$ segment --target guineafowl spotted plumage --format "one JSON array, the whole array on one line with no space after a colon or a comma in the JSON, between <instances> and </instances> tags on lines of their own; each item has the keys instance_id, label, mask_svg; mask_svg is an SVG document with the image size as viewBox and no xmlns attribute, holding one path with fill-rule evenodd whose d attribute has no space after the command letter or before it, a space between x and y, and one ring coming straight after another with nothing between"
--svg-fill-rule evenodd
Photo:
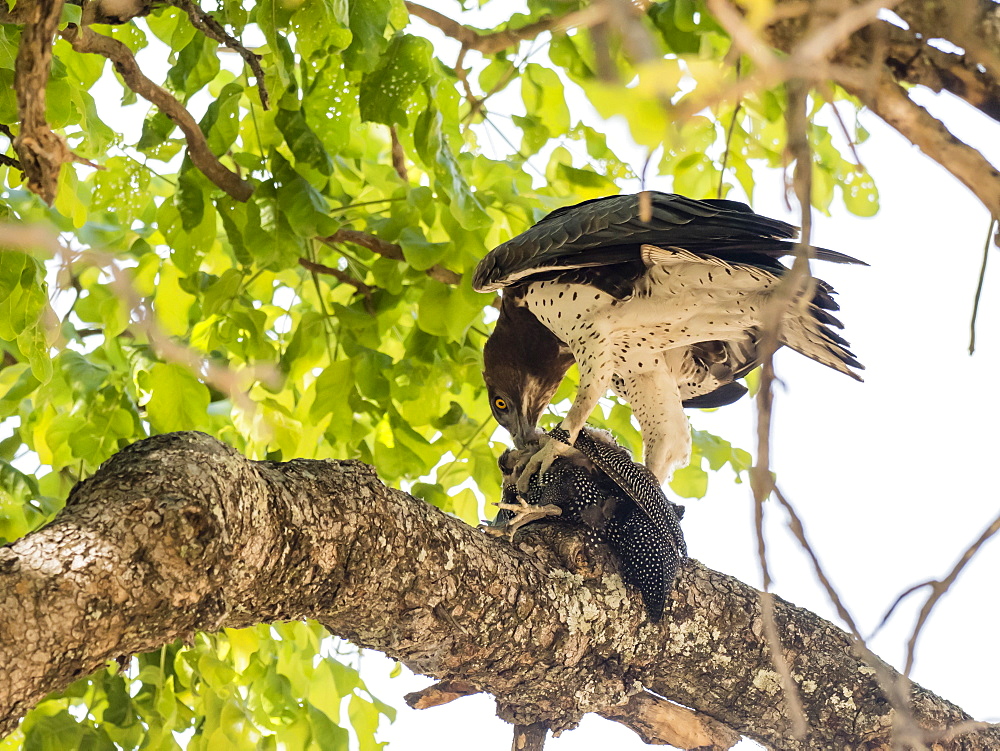
<instances>
[{"instance_id":1,"label":"guineafowl spotted plumage","mask_svg":"<svg viewBox=\"0 0 1000 751\"><path fill-rule=\"evenodd\" d=\"M501 509L493 523L494 528L514 530L543 516L557 516L559 521L583 526L589 544L607 544L619 563L624 580L640 590L648 614L652 621L660 621L679 564L686 558L686 547L679 523L683 508L672 503L666 498L654 476L642 465L633 462L629 453L604 432L586 427L578 436L575 445L577 452L557 458L548 471L532 478L525 499L518 501L514 474L521 451L507 451L499 460L504 476L504 490ZM567 441L567 432L557 428L549 434L556 440Z\"/></svg>"}]
</instances>

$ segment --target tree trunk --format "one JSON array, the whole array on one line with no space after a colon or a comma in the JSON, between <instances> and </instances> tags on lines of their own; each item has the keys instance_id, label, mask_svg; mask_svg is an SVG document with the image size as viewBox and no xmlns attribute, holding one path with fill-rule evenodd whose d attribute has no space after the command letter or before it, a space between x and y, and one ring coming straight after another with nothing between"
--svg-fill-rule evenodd
<instances>
[{"instance_id":1,"label":"tree trunk","mask_svg":"<svg viewBox=\"0 0 1000 751\"><path fill-rule=\"evenodd\" d=\"M554 524L525 529L515 545L495 540L425 503L381 484L369 466L333 461L251 462L203 433L175 433L139 442L119 453L72 492L66 508L50 525L0 550L0 666L0 733L10 732L22 714L45 695L100 667L107 659L152 649L196 631L314 617L339 635L400 660L416 672L469 683L497 697L500 716L520 726L543 723L555 732L573 727L585 712L598 711L617 719L627 699L647 688L774 748L889 748L896 718L876 680L876 669L896 677L889 666L861 662L848 635L810 612L776 599L777 627L806 711L811 735L801 741L791 738L782 690L766 646L757 590L690 560L683 569L661 625L648 623L637 593L626 589L607 556L584 548L579 534ZM959 708L915 685L911 692L913 720L940 749L1000 749L1000 730L980 728Z\"/></svg>"}]
</instances>

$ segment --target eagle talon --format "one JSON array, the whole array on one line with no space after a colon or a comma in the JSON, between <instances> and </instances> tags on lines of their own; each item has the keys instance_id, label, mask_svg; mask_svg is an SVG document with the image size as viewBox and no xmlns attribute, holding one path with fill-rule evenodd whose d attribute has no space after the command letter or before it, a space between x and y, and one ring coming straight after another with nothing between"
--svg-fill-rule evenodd
<instances>
[{"instance_id":1,"label":"eagle talon","mask_svg":"<svg viewBox=\"0 0 1000 751\"><path fill-rule=\"evenodd\" d=\"M577 453L573 447L544 435L541 439L542 444L538 451L531 456L524 465L517 478L516 485L518 496L522 497L527 495L532 478L538 474L538 485L546 484L545 474L557 458Z\"/></svg>"},{"instance_id":2,"label":"eagle talon","mask_svg":"<svg viewBox=\"0 0 1000 751\"><path fill-rule=\"evenodd\" d=\"M525 500L518 498L516 503L497 502L493 504L501 510L513 512L514 516L501 526L480 525L480 529L492 536L505 537L511 542L515 533L521 527L534 521L550 516L558 516L562 514L562 509L552 503L541 506L528 504Z\"/></svg>"}]
</instances>

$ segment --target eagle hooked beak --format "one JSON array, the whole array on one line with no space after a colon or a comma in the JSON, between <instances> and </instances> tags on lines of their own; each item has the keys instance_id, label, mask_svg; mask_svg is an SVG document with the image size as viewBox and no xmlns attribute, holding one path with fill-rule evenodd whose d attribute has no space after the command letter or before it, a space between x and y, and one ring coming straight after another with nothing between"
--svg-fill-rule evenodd
<instances>
[{"instance_id":1,"label":"eagle hooked beak","mask_svg":"<svg viewBox=\"0 0 1000 751\"><path fill-rule=\"evenodd\" d=\"M533 419L520 409L518 409L513 412L511 425L506 426L511 435L515 447L519 449L524 449L531 445L538 445L538 437L541 432L537 425L537 417Z\"/></svg>"}]
</instances>

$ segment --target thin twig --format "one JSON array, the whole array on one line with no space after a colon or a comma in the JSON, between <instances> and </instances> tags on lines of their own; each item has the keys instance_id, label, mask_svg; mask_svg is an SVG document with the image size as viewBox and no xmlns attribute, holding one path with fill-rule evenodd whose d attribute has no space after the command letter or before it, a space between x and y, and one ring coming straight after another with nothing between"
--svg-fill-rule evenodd
<instances>
[{"instance_id":1,"label":"thin twig","mask_svg":"<svg viewBox=\"0 0 1000 751\"><path fill-rule=\"evenodd\" d=\"M329 245L347 242L361 246L377 254L390 259L405 262L405 258L401 246L387 242L371 234L351 229L340 229L333 235L318 240ZM461 280L462 276L437 264L426 270L427 274L438 281L447 284L458 284Z\"/></svg>"},{"instance_id":2,"label":"thin twig","mask_svg":"<svg viewBox=\"0 0 1000 751\"><path fill-rule=\"evenodd\" d=\"M717 192L717 198L722 198L725 174L728 164L732 138L737 120L742 106L742 97L736 101L731 120L727 131L725 147ZM735 67L736 79L739 80L742 72L742 58L737 57Z\"/></svg>"},{"instance_id":3,"label":"thin twig","mask_svg":"<svg viewBox=\"0 0 1000 751\"><path fill-rule=\"evenodd\" d=\"M808 265L811 225L811 162L806 129L806 85L800 81L788 86L788 148L795 161L795 190L800 202L802 218L802 232L792 269L784 275L763 311L758 356L762 362L761 381L757 396L757 459L750 472L755 508L754 516L759 560L763 582L761 601L762 618L775 669L780 676L790 715L793 736L804 739L808 728L800 697L781 647L773 612L773 598L769 591L771 579L768 567L763 522L765 501L775 487L770 468L770 442L774 378L773 356L780 343L778 332L782 321L792 303L801 297L806 290L810 280Z\"/></svg>"},{"instance_id":4,"label":"thin twig","mask_svg":"<svg viewBox=\"0 0 1000 751\"><path fill-rule=\"evenodd\" d=\"M416 3L407 1L405 5L410 14L437 28L447 36L457 40L464 46L488 56L517 45L522 41L533 39L545 32L592 26L604 20L607 14L603 3L597 3L578 11L571 12L563 16L543 18L537 21L519 28L484 34L463 25L439 12Z\"/></svg>"},{"instance_id":5,"label":"thin twig","mask_svg":"<svg viewBox=\"0 0 1000 751\"><path fill-rule=\"evenodd\" d=\"M247 201L252 193L252 186L222 164L209 148L205 136L192 116L177 99L164 89L152 81L142 72L129 48L117 40L94 32L88 28L81 29L71 26L59 32L77 52L98 54L110 60L129 88L155 105L185 133L189 154L194 165L216 185L236 200Z\"/></svg>"},{"instance_id":6,"label":"thin twig","mask_svg":"<svg viewBox=\"0 0 1000 751\"><path fill-rule=\"evenodd\" d=\"M298 260L299 265L313 273L329 275L335 278L339 281L354 287L358 292L364 296L368 305L371 306L372 301L371 299L374 288L370 286L341 270L316 262L310 260L301 256Z\"/></svg>"},{"instance_id":7,"label":"thin twig","mask_svg":"<svg viewBox=\"0 0 1000 751\"><path fill-rule=\"evenodd\" d=\"M474 94L471 87L466 70L463 66L466 55L469 50L467 46L463 45L456 59L454 70L456 77L462 84L465 96L470 108L469 112L463 119L470 118L481 111L484 99L478 99Z\"/></svg>"},{"instance_id":8,"label":"thin twig","mask_svg":"<svg viewBox=\"0 0 1000 751\"><path fill-rule=\"evenodd\" d=\"M864 171L864 166L856 147L855 139L850 133L844 120L839 110L834 101L835 96L832 88L827 82L820 82L819 87L824 97L827 101L833 113L835 119L853 157L855 164L859 170Z\"/></svg>"},{"instance_id":9,"label":"thin twig","mask_svg":"<svg viewBox=\"0 0 1000 751\"><path fill-rule=\"evenodd\" d=\"M17 169L23 171L20 162L16 158L12 157L2 154L0 154L0 164L16 168Z\"/></svg>"},{"instance_id":10,"label":"thin twig","mask_svg":"<svg viewBox=\"0 0 1000 751\"><path fill-rule=\"evenodd\" d=\"M908 641L904 673L907 677L910 673L913 665L917 640L931 613L938 602L954 583L962 571L988 540L1000 530L1000 516L997 516L975 541L966 549L950 572L941 580L931 585L932 591L921 610L918 616L914 629Z\"/></svg>"},{"instance_id":11,"label":"thin twig","mask_svg":"<svg viewBox=\"0 0 1000 751\"><path fill-rule=\"evenodd\" d=\"M171 4L187 13L193 25L204 34L234 50L242 57L253 73L255 78L262 106L265 111L269 109L269 97L265 83L265 76L260 61L260 56L246 48L240 41L228 33L222 25L216 19L206 12L192 0L168 0Z\"/></svg>"},{"instance_id":12,"label":"thin twig","mask_svg":"<svg viewBox=\"0 0 1000 751\"><path fill-rule=\"evenodd\" d=\"M979 308L984 282L989 253L994 241L994 236L996 231L998 220L995 218L991 220L984 248L983 254L983 258L974 299L974 303L970 325L970 337L969 352L970 356L975 353L976 337L976 327Z\"/></svg>"}]
</instances>

